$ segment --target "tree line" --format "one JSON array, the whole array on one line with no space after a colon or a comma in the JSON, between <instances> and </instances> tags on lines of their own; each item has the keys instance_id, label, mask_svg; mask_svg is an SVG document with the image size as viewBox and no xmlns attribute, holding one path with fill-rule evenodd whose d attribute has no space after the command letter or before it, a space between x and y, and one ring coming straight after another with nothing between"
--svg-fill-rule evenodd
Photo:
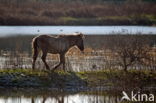
<instances>
[{"instance_id":1,"label":"tree line","mask_svg":"<svg viewBox=\"0 0 156 103\"><path fill-rule=\"evenodd\" d=\"M141 0L128 0L121 2L121 0L114 0L113 2L109 2L112 0L108 0L105 2L102 0L65 0L49 1L41 0L43 1L35 0L0 0L0 25L151 25L149 26L154 25L156 24L156 14L155 12L156 4L152 2L148 2Z\"/></svg>"},{"instance_id":2,"label":"tree line","mask_svg":"<svg viewBox=\"0 0 156 103\"><path fill-rule=\"evenodd\" d=\"M3 3L10 2L82 2L95 3L109 2L121 2L132 1L136 2L138 0L0 0L0 2L5 2ZM156 0L139 0L141 1L152 2L156 2Z\"/></svg>"}]
</instances>

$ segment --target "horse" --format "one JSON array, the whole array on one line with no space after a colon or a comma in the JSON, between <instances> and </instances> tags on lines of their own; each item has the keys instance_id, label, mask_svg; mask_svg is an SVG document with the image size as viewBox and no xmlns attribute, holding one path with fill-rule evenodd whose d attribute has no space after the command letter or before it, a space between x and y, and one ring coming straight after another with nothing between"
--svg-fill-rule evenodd
<instances>
[{"instance_id":1,"label":"horse","mask_svg":"<svg viewBox=\"0 0 156 103\"><path fill-rule=\"evenodd\" d=\"M77 46L82 53L84 52L84 46L83 39L84 35L81 33L72 33L74 34L62 35L54 36L44 35L40 35L33 38L32 42L33 54L33 58L32 69L35 69L35 62L40 51L42 51L42 55L41 58L46 68L46 70L50 70L50 69L46 61L46 57L48 53L55 54L59 54L59 57L60 61L55 67L54 65L53 71L57 68L62 64L63 64L63 69L65 72L65 55L70 48L74 46Z\"/></svg>"}]
</instances>

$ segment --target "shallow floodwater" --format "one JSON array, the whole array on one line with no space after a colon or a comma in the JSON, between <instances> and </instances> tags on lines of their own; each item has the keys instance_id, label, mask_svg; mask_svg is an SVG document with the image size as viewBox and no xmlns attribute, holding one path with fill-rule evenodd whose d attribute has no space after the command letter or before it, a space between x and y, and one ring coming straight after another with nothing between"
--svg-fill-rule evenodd
<instances>
[{"instance_id":1,"label":"shallow floodwater","mask_svg":"<svg viewBox=\"0 0 156 103\"><path fill-rule=\"evenodd\" d=\"M23 92L19 90L14 90L12 91L7 91L6 93L2 94L0 94L0 103L119 103L120 99L119 96L114 96L108 95L105 93L97 93L99 92L90 93L84 92L86 93L73 93L59 92L55 92L50 90L45 92L46 91L39 91L41 90L35 91L28 91L30 90Z\"/></svg>"},{"instance_id":2,"label":"shallow floodwater","mask_svg":"<svg viewBox=\"0 0 156 103\"><path fill-rule=\"evenodd\" d=\"M76 32L81 32L85 34L95 35L97 34L101 35L106 34L156 34L156 27L146 26L0 26L0 36L11 35L23 34L27 35L32 34L64 34Z\"/></svg>"}]
</instances>

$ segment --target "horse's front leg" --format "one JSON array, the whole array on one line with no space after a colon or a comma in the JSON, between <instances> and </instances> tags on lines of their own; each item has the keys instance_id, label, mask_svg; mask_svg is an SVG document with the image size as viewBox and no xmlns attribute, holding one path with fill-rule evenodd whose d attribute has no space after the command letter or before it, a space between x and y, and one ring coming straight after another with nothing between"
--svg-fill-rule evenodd
<instances>
[{"instance_id":1,"label":"horse's front leg","mask_svg":"<svg viewBox=\"0 0 156 103\"><path fill-rule=\"evenodd\" d=\"M62 58L63 68L64 72L65 70L65 54Z\"/></svg>"}]
</instances>

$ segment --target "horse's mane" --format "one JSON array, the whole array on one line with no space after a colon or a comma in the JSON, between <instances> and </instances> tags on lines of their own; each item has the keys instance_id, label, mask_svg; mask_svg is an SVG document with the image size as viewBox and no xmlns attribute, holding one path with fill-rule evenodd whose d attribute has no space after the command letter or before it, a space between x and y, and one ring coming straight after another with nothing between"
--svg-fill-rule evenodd
<instances>
[{"instance_id":1,"label":"horse's mane","mask_svg":"<svg viewBox=\"0 0 156 103\"><path fill-rule=\"evenodd\" d=\"M59 37L64 37L77 36L81 36L83 39L84 37L85 36L81 33L76 33L78 32L71 34L63 34L56 36Z\"/></svg>"}]
</instances>

